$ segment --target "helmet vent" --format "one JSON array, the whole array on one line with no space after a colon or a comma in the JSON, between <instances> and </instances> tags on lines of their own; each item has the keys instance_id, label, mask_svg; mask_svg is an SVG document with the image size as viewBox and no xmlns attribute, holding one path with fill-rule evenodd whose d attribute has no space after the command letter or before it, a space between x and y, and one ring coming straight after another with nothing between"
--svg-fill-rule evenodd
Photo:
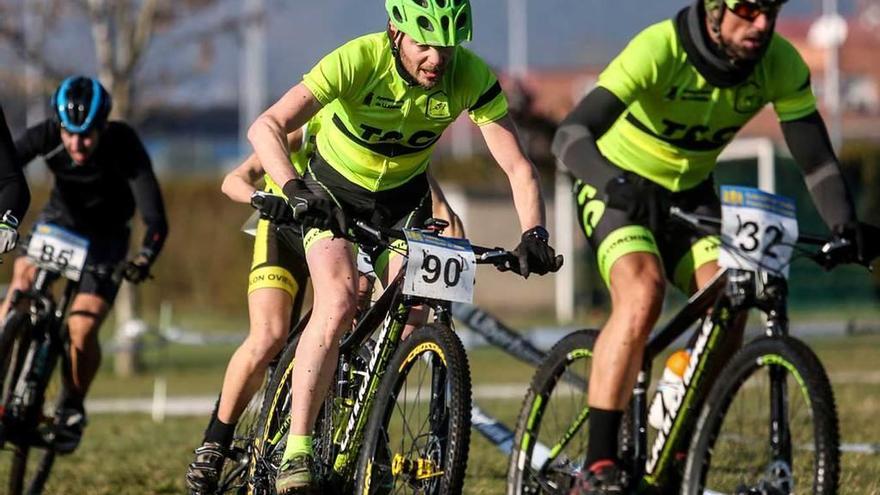
<instances>
[{"instance_id":1,"label":"helmet vent","mask_svg":"<svg viewBox=\"0 0 880 495\"><path fill-rule=\"evenodd\" d=\"M419 16L417 19L417 23L421 29L427 31L432 32L434 31L434 27L430 20L424 16Z\"/></svg>"},{"instance_id":2,"label":"helmet vent","mask_svg":"<svg viewBox=\"0 0 880 495\"><path fill-rule=\"evenodd\" d=\"M397 6L393 6L392 13L395 21L399 23L403 23L403 18Z\"/></svg>"},{"instance_id":3,"label":"helmet vent","mask_svg":"<svg viewBox=\"0 0 880 495\"><path fill-rule=\"evenodd\" d=\"M422 7L423 8L428 8L428 1L426 0L412 0L413 2L414 3Z\"/></svg>"},{"instance_id":4,"label":"helmet vent","mask_svg":"<svg viewBox=\"0 0 880 495\"><path fill-rule=\"evenodd\" d=\"M435 0L435 3L437 7L441 8L445 8L446 6L446 0Z\"/></svg>"},{"instance_id":5,"label":"helmet vent","mask_svg":"<svg viewBox=\"0 0 880 495\"><path fill-rule=\"evenodd\" d=\"M458 18L456 21L456 29L461 29L466 28L468 19L467 17L467 13L462 13Z\"/></svg>"},{"instance_id":6,"label":"helmet vent","mask_svg":"<svg viewBox=\"0 0 880 495\"><path fill-rule=\"evenodd\" d=\"M442 16L440 20L441 27L443 31L448 31L450 24L450 20L449 16Z\"/></svg>"}]
</instances>

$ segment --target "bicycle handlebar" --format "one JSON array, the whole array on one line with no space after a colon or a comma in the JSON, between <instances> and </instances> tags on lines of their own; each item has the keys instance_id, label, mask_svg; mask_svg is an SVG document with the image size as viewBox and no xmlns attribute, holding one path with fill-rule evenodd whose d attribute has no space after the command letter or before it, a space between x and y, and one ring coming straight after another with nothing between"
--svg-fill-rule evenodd
<instances>
[{"instance_id":1,"label":"bicycle handlebar","mask_svg":"<svg viewBox=\"0 0 880 495\"><path fill-rule=\"evenodd\" d=\"M810 259L828 271L841 263L857 263L852 260L852 245L848 240L834 237L830 238L811 234L799 234L796 243L816 246L820 247L818 251L807 256ZM679 207L671 207L669 211L670 216L708 234L716 235L720 234L722 222L720 218L684 212ZM866 224L862 224L867 232L867 238L865 242L872 248L867 256L866 265L869 269L872 261L880 256L880 228Z\"/></svg>"},{"instance_id":2,"label":"bicycle handlebar","mask_svg":"<svg viewBox=\"0 0 880 495\"><path fill-rule=\"evenodd\" d=\"M360 219L355 219L350 223L358 232L349 231L340 237L357 244L364 244L377 246L383 248L391 247L394 240L405 240L404 230L400 229L393 229L370 224ZM499 247L490 248L476 245L471 245L477 264L492 264L501 271L515 271L519 267L517 254ZM292 208L292 216L288 219L271 219L278 229L290 229L300 234L301 226L300 222L305 210L298 205ZM263 213L263 207L265 203L265 195L254 195L251 199L251 206ZM433 229L427 229L428 232L435 232L438 236L440 231ZM558 258L558 266L562 264L561 254Z\"/></svg>"}]
</instances>

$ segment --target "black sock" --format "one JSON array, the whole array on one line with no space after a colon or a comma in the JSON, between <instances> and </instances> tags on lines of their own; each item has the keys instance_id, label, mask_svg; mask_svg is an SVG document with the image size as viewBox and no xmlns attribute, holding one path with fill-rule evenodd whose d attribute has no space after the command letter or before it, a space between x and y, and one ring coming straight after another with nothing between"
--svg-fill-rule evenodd
<instances>
[{"instance_id":1,"label":"black sock","mask_svg":"<svg viewBox=\"0 0 880 495\"><path fill-rule=\"evenodd\" d=\"M590 408L589 423L589 434L587 455L586 462L587 467L600 460L607 459L617 462L618 438L618 434L623 415L623 411L606 410L594 407Z\"/></svg>"},{"instance_id":2,"label":"black sock","mask_svg":"<svg viewBox=\"0 0 880 495\"><path fill-rule=\"evenodd\" d=\"M84 411L84 398L80 395L73 392L69 391L64 395L64 399L62 404L64 408L70 409L74 409L80 411Z\"/></svg>"},{"instance_id":3,"label":"black sock","mask_svg":"<svg viewBox=\"0 0 880 495\"><path fill-rule=\"evenodd\" d=\"M225 448L230 446L232 441L236 425L236 423L226 424L214 415L205 433L205 442L213 442L218 443Z\"/></svg>"}]
</instances>

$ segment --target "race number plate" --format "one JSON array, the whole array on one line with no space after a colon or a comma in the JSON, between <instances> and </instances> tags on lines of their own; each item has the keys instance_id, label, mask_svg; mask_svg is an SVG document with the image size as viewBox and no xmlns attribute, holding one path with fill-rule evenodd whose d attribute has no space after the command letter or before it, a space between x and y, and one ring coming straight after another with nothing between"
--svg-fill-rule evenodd
<instances>
[{"instance_id":1,"label":"race number plate","mask_svg":"<svg viewBox=\"0 0 880 495\"><path fill-rule=\"evenodd\" d=\"M792 199L768 193L757 189L737 186L722 186L722 248L719 258L719 265L723 267L750 270L765 270L788 277L792 248L798 237L798 226L795 213L795 204Z\"/></svg>"},{"instance_id":2,"label":"race number plate","mask_svg":"<svg viewBox=\"0 0 880 495\"><path fill-rule=\"evenodd\" d=\"M89 241L85 238L57 226L49 224L38 224L34 229L27 251L27 256L39 267L60 273L65 277L74 281L79 281L87 256Z\"/></svg>"},{"instance_id":3,"label":"race number plate","mask_svg":"<svg viewBox=\"0 0 880 495\"><path fill-rule=\"evenodd\" d=\"M417 230L405 230L408 247L408 264L403 294L443 300L472 303L476 263L474 253L468 240L447 238L424 234Z\"/></svg>"}]
</instances>

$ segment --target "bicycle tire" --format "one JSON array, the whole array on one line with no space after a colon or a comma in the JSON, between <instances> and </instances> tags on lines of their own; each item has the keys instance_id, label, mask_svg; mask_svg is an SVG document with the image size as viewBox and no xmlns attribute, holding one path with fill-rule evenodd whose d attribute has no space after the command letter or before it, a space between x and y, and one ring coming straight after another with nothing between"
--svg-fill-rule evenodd
<instances>
[{"instance_id":1,"label":"bicycle tire","mask_svg":"<svg viewBox=\"0 0 880 495\"><path fill-rule=\"evenodd\" d=\"M276 435L281 434L286 438L285 428L289 428L289 422L286 427L283 422L290 417L290 379L299 338L298 334L291 339L282 353L277 366L269 379L261 406L256 428L254 446L250 454L248 464L248 481L251 493L255 495L274 493L274 484L283 451L283 446L271 443Z\"/></svg>"},{"instance_id":2,"label":"bicycle tire","mask_svg":"<svg viewBox=\"0 0 880 495\"><path fill-rule=\"evenodd\" d=\"M581 470L588 436L587 419L589 410L586 406L587 391L578 386L556 387L562 381L572 382L574 378L582 379L588 385L593 348L599 332L595 330L580 330L568 334L552 348L536 371L524 398L516 425L513 447L509 459L507 485L507 494L567 493L573 484L576 473ZM569 395L581 404L574 415L562 412L562 420L556 419L550 428L544 421L552 405L560 403L568 391ZM549 456L549 451L543 451L551 443L544 441L546 437L556 436L557 430L562 432L561 438L569 438L559 443L561 456L554 456L559 462L548 463L543 470L536 470L532 464L546 465L547 460L540 461L538 456ZM577 444L573 449L566 448L575 439ZM536 453L536 446L541 444L540 450ZM546 434L542 437L542 426ZM558 391L558 395L554 397L554 391ZM572 452L570 457L564 452Z\"/></svg>"},{"instance_id":3,"label":"bicycle tire","mask_svg":"<svg viewBox=\"0 0 880 495\"><path fill-rule=\"evenodd\" d=\"M37 469L34 473L26 493L29 495L37 495L42 494L46 483L48 479L56 457L56 452L50 449L44 450L44 451L39 463Z\"/></svg>"},{"instance_id":4,"label":"bicycle tire","mask_svg":"<svg viewBox=\"0 0 880 495\"><path fill-rule=\"evenodd\" d=\"M25 325L29 325L28 314L12 309L5 320L0 338L0 400L5 407L11 395L12 388L20 373L23 349L21 336L28 335ZM4 425L3 438L4 442L13 440L11 450L12 456L7 484L10 495L22 495L25 485L27 461L30 448L27 444L20 444L17 438L9 439Z\"/></svg>"},{"instance_id":5,"label":"bicycle tire","mask_svg":"<svg viewBox=\"0 0 880 495\"><path fill-rule=\"evenodd\" d=\"M10 495L21 495L24 489L27 464L27 460L29 452L29 446L22 446L16 445L12 447L12 459L10 469L10 474L8 486Z\"/></svg>"},{"instance_id":6,"label":"bicycle tire","mask_svg":"<svg viewBox=\"0 0 880 495\"><path fill-rule=\"evenodd\" d=\"M743 348L734 356L712 388L702 409L691 444L685 471L682 493L692 495L704 493L705 485L710 484L709 489L724 492L758 489L760 493L809 493L825 495L837 493L840 469L839 431L837 414L831 385L819 359L807 345L793 337L761 337ZM792 462L771 459L766 454L772 450L768 438L772 436L767 427L771 414L757 414L752 411L770 410L765 404L750 402L751 389L762 388L765 374L770 391L785 391L785 406L789 443ZM731 434L726 427L736 428L738 422L743 428L743 432ZM766 390L759 390L754 396L760 401L762 394L768 403ZM735 447L730 448L720 441L729 440ZM811 478L811 487L807 487L802 479ZM783 380L771 377L771 373L782 376ZM724 491L724 486L732 486L733 490ZM760 462L762 456L768 457L767 462ZM736 466L727 467L734 460Z\"/></svg>"},{"instance_id":7,"label":"bicycle tire","mask_svg":"<svg viewBox=\"0 0 880 495\"><path fill-rule=\"evenodd\" d=\"M231 445L228 450L227 457L223 465L217 485L216 494L230 494L234 493L243 495L247 493L248 469L251 453L254 449L259 416L266 390L264 383L252 398L241 414L236 424ZM219 396L215 408L219 407Z\"/></svg>"},{"instance_id":8,"label":"bicycle tire","mask_svg":"<svg viewBox=\"0 0 880 495\"><path fill-rule=\"evenodd\" d=\"M17 351L20 347L19 342L19 336L28 334L25 330L30 324L27 313L20 312L13 308L8 314L3 324L2 333L0 333L0 400L4 405L8 399L10 384L14 382L17 377L17 370L20 360L17 355ZM10 371L12 371L12 375L8 376Z\"/></svg>"},{"instance_id":9,"label":"bicycle tire","mask_svg":"<svg viewBox=\"0 0 880 495\"><path fill-rule=\"evenodd\" d=\"M468 359L460 338L447 326L435 323L418 328L402 343L393 356L377 390L358 461L355 484L359 493L373 495L384 493L391 489L398 494L398 486L410 485L415 494L458 494L462 492L467 464L470 437L471 385ZM408 429L407 412L419 409L418 405L411 407L406 405L411 391L406 379L410 377L424 378L428 367L430 372L428 418L412 424L431 427L431 432L415 435L413 445L396 453L392 451L391 443L397 444L397 436L394 432L398 422L395 411L402 413L402 431ZM419 400L422 395L423 380L417 386L414 399ZM442 409L432 401L441 393Z\"/></svg>"}]
</instances>

